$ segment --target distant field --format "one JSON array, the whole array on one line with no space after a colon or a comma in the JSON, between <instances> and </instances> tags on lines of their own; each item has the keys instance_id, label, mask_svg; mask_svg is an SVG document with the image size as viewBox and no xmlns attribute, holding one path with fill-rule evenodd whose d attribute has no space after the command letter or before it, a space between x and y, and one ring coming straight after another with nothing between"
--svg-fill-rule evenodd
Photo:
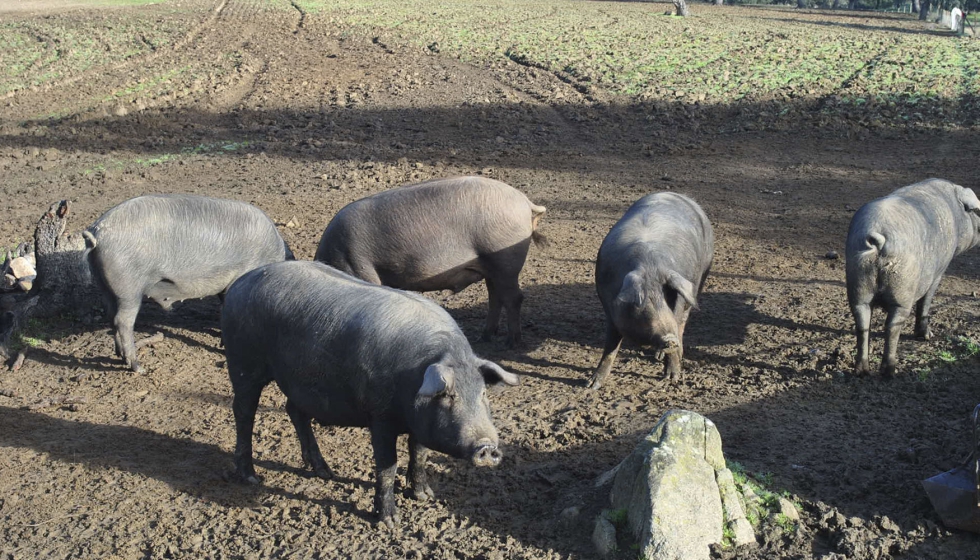
<instances>
[{"instance_id":1,"label":"distant field","mask_svg":"<svg viewBox=\"0 0 980 560\"><path fill-rule=\"evenodd\" d=\"M718 7L694 3L692 18L664 16L666 4L618 2L492 0L480 1L297 0L293 2L250 0L253 9L301 10L314 22L337 26L343 33L372 33L479 64L494 64L506 59L555 74L601 101L695 104L702 106L752 107L769 123L786 113L801 112L809 118L850 118L870 127L904 126L954 128L977 122L980 91L980 41L957 37L916 20L913 15L839 11L798 11L780 7ZM0 22L0 94L46 84L96 66L112 64L171 45L187 31L186 3L166 1L153 8L152 24L140 19L141 9L108 29L98 17L66 28L57 18ZM104 4L143 4L149 0L110 0Z\"/></svg>"},{"instance_id":2,"label":"distant field","mask_svg":"<svg viewBox=\"0 0 980 560\"><path fill-rule=\"evenodd\" d=\"M917 21L914 15L837 11L800 11L779 7L722 7L693 3L694 16L687 19L665 16L666 4L542 0L531 4L519 0L386 2L381 0L300 0L300 7L353 25L380 28L403 39L469 60L488 62L503 57L554 72L588 90L595 89L629 100L661 100L723 104L793 100L820 100L833 107L877 106L868 118L895 125L914 120L941 127L958 126L950 114L960 109L960 102L976 96L980 87L980 41L957 38ZM974 119L972 112L957 120Z\"/></svg>"}]
</instances>

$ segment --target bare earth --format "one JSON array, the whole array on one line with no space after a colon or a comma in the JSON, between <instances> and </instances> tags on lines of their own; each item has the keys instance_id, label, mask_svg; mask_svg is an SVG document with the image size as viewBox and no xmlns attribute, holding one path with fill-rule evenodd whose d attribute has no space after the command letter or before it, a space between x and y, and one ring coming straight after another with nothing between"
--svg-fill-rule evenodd
<instances>
[{"instance_id":1,"label":"bare earth","mask_svg":"<svg viewBox=\"0 0 980 560\"><path fill-rule=\"evenodd\" d=\"M146 192L190 192L249 201L273 216L299 258L311 259L323 228L336 211L352 200L406 183L458 174L482 174L508 182L548 209L541 227L553 246L532 250L523 274L526 352L508 351L500 341L474 345L477 352L524 376L522 386L491 395L506 458L501 468L487 472L438 454L430 462L436 501L420 504L397 492L403 522L394 534L373 525L371 452L366 430L318 428L318 438L337 479L321 481L302 469L299 447L277 389L267 388L256 426L257 464L265 484L251 488L227 482L234 442L231 395L219 339L217 298L185 303L169 314L147 303L136 326L138 338L164 332L165 341L140 351L147 374L134 376L113 357L108 325L96 300L89 315L34 324L27 362L18 372L0 372L0 558L592 558L592 520L607 499L593 480L620 460L667 409L684 408L705 414L719 425L727 455L803 504L798 531L765 530L760 548L737 557L979 558L980 539L941 527L918 481L955 466L969 449L966 416L980 398L977 358L937 360L940 350L958 351L958 336L980 340L977 252L956 260L935 299L933 342L903 339L899 379L851 378L853 329L845 298L843 261L824 258L830 249L842 253L849 218L861 203L932 175L976 188L973 162L980 160L980 140L974 132L904 132L878 136L855 130L794 129L712 134L731 114L706 108L698 127L668 107L651 119L647 108L586 96L554 76L507 60L485 68L367 34L281 3L278 10L239 0L187 0L175 5L61 11L64 2L29 2L64 26L134 20L187 29L181 40L131 60L92 68L0 100L0 245L29 239L38 216L54 201L71 198L74 229L81 229L113 204ZM593 288L593 259L604 234L636 197L665 188L688 194L700 202L716 227L716 259L698 310L688 326L685 381L671 386L650 357L627 348L599 393L583 389L601 351L604 318ZM435 295L475 341L486 314L486 290L478 284L457 295ZM193 63L196 71L171 73L163 89L143 80ZM881 355L880 315L876 315L874 346ZM563 521L559 513L571 506L582 512ZM41 17L24 11L4 18ZM636 558L624 543L622 558Z\"/></svg>"}]
</instances>

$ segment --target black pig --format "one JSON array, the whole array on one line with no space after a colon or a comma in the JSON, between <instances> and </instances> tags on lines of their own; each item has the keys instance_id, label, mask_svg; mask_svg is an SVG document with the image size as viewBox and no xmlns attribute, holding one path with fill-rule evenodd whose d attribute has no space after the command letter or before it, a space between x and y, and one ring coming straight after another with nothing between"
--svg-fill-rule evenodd
<instances>
[{"instance_id":1,"label":"black pig","mask_svg":"<svg viewBox=\"0 0 980 560\"><path fill-rule=\"evenodd\" d=\"M371 283L420 292L446 290L457 292L485 278L489 299L489 312L482 340L488 340L497 332L501 310L507 310L508 343L513 346L521 345L520 309L523 297L518 278L524 264L531 241L542 245L546 238L535 230L546 208L532 204L523 193L501 182L479 176L434 180L382 192L347 205L328 223L314 258Z\"/></svg>"},{"instance_id":2,"label":"black pig","mask_svg":"<svg viewBox=\"0 0 980 560\"><path fill-rule=\"evenodd\" d=\"M311 418L324 425L361 426L370 430L376 470L375 508L382 522L392 528L397 521L393 489L396 464L396 439L399 434L409 433L410 457L408 474L415 496L423 500L433 496L423 469L428 448L471 461L475 466L495 466L501 461L497 433L491 420L486 384L518 384L518 377L493 363L476 357L462 332L446 311L425 297L361 281L321 263L293 261L268 265L244 275L227 291L221 321L229 373L234 391L233 411L236 423L236 479L258 483L252 460L252 432L261 390L274 379L287 398L286 409L299 437L303 460L320 477L328 477L330 472L320 452L311 427Z\"/></svg>"},{"instance_id":3,"label":"black pig","mask_svg":"<svg viewBox=\"0 0 980 560\"><path fill-rule=\"evenodd\" d=\"M260 209L242 202L189 195L149 195L130 199L110 209L84 232L88 263L95 282L102 292L107 312L113 321L116 354L134 371L141 371L134 340L134 324L144 296L148 296L169 311L174 302L223 293L241 274L265 264L284 260L292 255L273 223Z\"/></svg>"},{"instance_id":4,"label":"black pig","mask_svg":"<svg viewBox=\"0 0 980 560\"><path fill-rule=\"evenodd\" d=\"M865 204L855 214L850 224L846 244L846 272L848 301L855 320L857 351L855 373L860 375L869 373L869 333L872 309L880 306L886 310L884 358L880 367L882 377L893 377L897 368L897 347L903 323L915 306L915 336L930 339L929 314L931 303L945 271L953 258L980 242L980 202L972 190L941 179L929 179L900 189L887 196Z\"/></svg>"},{"instance_id":5,"label":"black pig","mask_svg":"<svg viewBox=\"0 0 980 560\"><path fill-rule=\"evenodd\" d=\"M672 381L680 380L683 349L683 334L690 310L697 305L696 301L709 271L713 256L713 229L703 210L691 198L673 193L658 193L646 196L634 203L611 230L601 245L596 262L595 279L597 291L607 317L606 340L602 358L588 386L596 390L610 371L624 338L638 345L653 345L665 354L665 371Z\"/></svg>"}]
</instances>

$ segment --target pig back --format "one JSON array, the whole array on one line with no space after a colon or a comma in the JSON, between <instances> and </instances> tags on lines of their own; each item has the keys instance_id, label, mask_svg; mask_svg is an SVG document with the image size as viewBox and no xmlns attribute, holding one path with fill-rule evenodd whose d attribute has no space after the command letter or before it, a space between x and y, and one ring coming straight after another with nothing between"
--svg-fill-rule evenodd
<instances>
[{"instance_id":1,"label":"pig back","mask_svg":"<svg viewBox=\"0 0 980 560\"><path fill-rule=\"evenodd\" d=\"M407 288L415 281L435 276L484 256L530 241L532 230L531 204L523 193L499 181L475 176L435 180L390 190L353 202L342 209L327 226L316 253L315 259L356 274L359 268L369 267L390 278L386 285Z\"/></svg>"},{"instance_id":2,"label":"pig back","mask_svg":"<svg viewBox=\"0 0 980 560\"><path fill-rule=\"evenodd\" d=\"M436 304L420 296L364 282L318 262L286 261L265 266L244 275L228 290L222 312L222 330L227 352L241 363L263 363L271 370L282 387L334 387L334 394L345 394L361 408L378 406L392 401L398 391L417 390L425 367L447 352L460 354L459 359L467 359L466 350L457 341L466 339L452 318Z\"/></svg>"},{"instance_id":3,"label":"pig back","mask_svg":"<svg viewBox=\"0 0 980 560\"><path fill-rule=\"evenodd\" d=\"M635 202L612 228L600 247L596 268L596 281L601 299L611 301L618 293L623 277L637 268L675 270L698 287L713 258L713 229L706 215L697 203L685 196L674 193L655 193L644 197Z\"/></svg>"},{"instance_id":4,"label":"pig back","mask_svg":"<svg viewBox=\"0 0 980 560\"><path fill-rule=\"evenodd\" d=\"M902 188L885 197L867 203L856 212L849 227L846 248L848 274L856 278L869 268L888 272L887 277L903 284L918 286L914 291L918 298L938 279L958 252L963 231L971 228L969 216L963 211L953 184L943 181L929 180Z\"/></svg>"},{"instance_id":5,"label":"pig back","mask_svg":"<svg viewBox=\"0 0 980 560\"><path fill-rule=\"evenodd\" d=\"M272 220L256 207L242 202L189 195L150 195L127 200L108 211L88 229L97 240L96 251L103 266L119 274L140 273L148 277L160 276L179 284L183 282L189 285L204 278L219 278L219 292L242 273L262 265L283 260L286 254L285 245Z\"/></svg>"}]
</instances>

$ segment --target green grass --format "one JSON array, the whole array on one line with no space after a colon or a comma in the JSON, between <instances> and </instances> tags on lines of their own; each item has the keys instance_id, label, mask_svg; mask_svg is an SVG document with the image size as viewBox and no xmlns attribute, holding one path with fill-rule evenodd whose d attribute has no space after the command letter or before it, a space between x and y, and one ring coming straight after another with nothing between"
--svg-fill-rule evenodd
<instances>
[{"instance_id":1,"label":"green grass","mask_svg":"<svg viewBox=\"0 0 980 560\"><path fill-rule=\"evenodd\" d=\"M873 107L873 115L861 121L869 124L903 126L911 122L930 121L937 126L956 126L952 112L960 96L978 89L977 77L980 64L980 42L917 32L926 29L912 17L888 20L882 25L895 31L871 31L830 13L796 14L791 11L770 11L772 23L755 10L733 7L719 9L698 5L692 18L663 18L660 4L544 1L528 4L519 0L451 1L420 0L398 3L381 0L300 0L305 11L335 20L350 33L382 34L387 41L397 39L478 64L497 64L502 58L558 75L581 87L629 99L733 104L804 99L833 99L826 114L835 115L839 107L860 107L864 113Z\"/></svg>"},{"instance_id":2,"label":"green grass","mask_svg":"<svg viewBox=\"0 0 980 560\"><path fill-rule=\"evenodd\" d=\"M780 512L779 499L783 498L791 502L798 511L802 510L801 504L794 500L793 496L787 491L776 491L772 489L775 481L771 472L751 473L741 464L735 461L727 461L727 466L732 473L736 486L740 492L744 493L746 488L759 497L758 505L746 504L746 518L754 528L758 529L765 519L770 519L787 534L791 533L796 530L796 523Z\"/></svg>"}]
</instances>

